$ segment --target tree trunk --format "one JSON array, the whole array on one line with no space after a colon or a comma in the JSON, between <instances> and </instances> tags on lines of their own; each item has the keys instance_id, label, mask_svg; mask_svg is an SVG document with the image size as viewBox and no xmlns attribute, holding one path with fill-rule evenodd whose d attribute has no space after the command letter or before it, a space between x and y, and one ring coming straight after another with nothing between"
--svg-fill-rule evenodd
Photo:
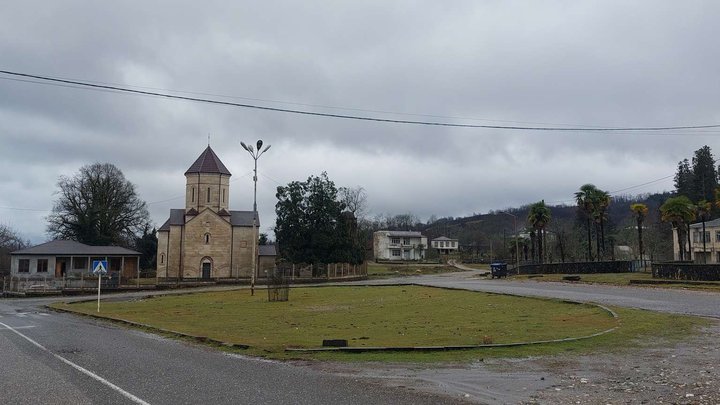
<instances>
[{"instance_id":1,"label":"tree trunk","mask_svg":"<svg viewBox=\"0 0 720 405\"><path fill-rule=\"evenodd\" d=\"M592 261L592 251L591 246L592 248L591 233L591 224L589 216L587 219L587 236L588 240L587 247L587 261Z\"/></svg>"},{"instance_id":2,"label":"tree trunk","mask_svg":"<svg viewBox=\"0 0 720 405\"><path fill-rule=\"evenodd\" d=\"M601 234L600 238L601 242L601 246L602 258L605 259L605 254L606 248L605 248L604 227L604 217L603 219L604 214L602 213L601 212L600 221L600 228Z\"/></svg>"},{"instance_id":3,"label":"tree trunk","mask_svg":"<svg viewBox=\"0 0 720 405\"><path fill-rule=\"evenodd\" d=\"M596 243L596 255L597 261L601 261L601 253L600 238L599 225L596 221L595 223L595 227Z\"/></svg>"},{"instance_id":4,"label":"tree trunk","mask_svg":"<svg viewBox=\"0 0 720 405\"><path fill-rule=\"evenodd\" d=\"M538 244L538 259L539 263L543 264L543 230L539 228L537 236Z\"/></svg>"},{"instance_id":5,"label":"tree trunk","mask_svg":"<svg viewBox=\"0 0 720 405\"><path fill-rule=\"evenodd\" d=\"M638 245L639 253L640 257L639 258L643 264L644 266L644 258L643 253L644 253L643 249L642 230L642 219L638 217L637 221L638 233L638 241L639 247Z\"/></svg>"},{"instance_id":6,"label":"tree trunk","mask_svg":"<svg viewBox=\"0 0 720 405\"><path fill-rule=\"evenodd\" d=\"M702 231L703 251L703 264L707 264L707 258L706 241L705 232L706 232L704 216L703 215L702 227Z\"/></svg>"},{"instance_id":7,"label":"tree trunk","mask_svg":"<svg viewBox=\"0 0 720 405\"><path fill-rule=\"evenodd\" d=\"M692 249L691 238L690 229L690 225L689 222L686 226L687 240L688 243L687 248L688 248L687 253L687 258L688 262L693 260Z\"/></svg>"},{"instance_id":8,"label":"tree trunk","mask_svg":"<svg viewBox=\"0 0 720 405\"><path fill-rule=\"evenodd\" d=\"M684 232L681 230L684 229L684 225L681 224L676 227L676 231L678 240L679 258L680 262L684 260L685 239L683 238L685 237Z\"/></svg>"}]
</instances>

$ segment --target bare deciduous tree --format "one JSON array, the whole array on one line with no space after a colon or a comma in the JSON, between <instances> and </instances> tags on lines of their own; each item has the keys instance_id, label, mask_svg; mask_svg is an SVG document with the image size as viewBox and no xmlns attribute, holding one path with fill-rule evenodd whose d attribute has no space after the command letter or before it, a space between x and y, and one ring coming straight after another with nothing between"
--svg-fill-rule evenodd
<instances>
[{"instance_id":1,"label":"bare deciduous tree","mask_svg":"<svg viewBox=\"0 0 720 405\"><path fill-rule=\"evenodd\" d=\"M116 245L131 246L139 235L147 228L149 217L145 202L139 198L132 183L125 178L121 170L111 164L96 163L81 167L78 173L72 177L61 176L58 182L59 197L55 202L52 212L47 218L49 223L47 229L52 237L72 240L92 245Z\"/></svg>"}]
</instances>

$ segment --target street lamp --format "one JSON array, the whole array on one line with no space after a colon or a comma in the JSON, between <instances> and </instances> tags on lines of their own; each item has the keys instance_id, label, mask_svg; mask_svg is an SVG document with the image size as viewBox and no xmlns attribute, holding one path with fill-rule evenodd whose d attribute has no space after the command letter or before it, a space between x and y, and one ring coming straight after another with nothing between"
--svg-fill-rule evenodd
<instances>
[{"instance_id":1,"label":"street lamp","mask_svg":"<svg viewBox=\"0 0 720 405\"><path fill-rule=\"evenodd\" d=\"M515 238L516 250L516 266L517 274L519 274L520 267L519 266L519 246L518 237L519 237L517 229L517 216L513 214L503 211L499 211L503 214L513 217L514 227Z\"/></svg>"},{"instance_id":2,"label":"street lamp","mask_svg":"<svg viewBox=\"0 0 720 405\"><path fill-rule=\"evenodd\" d=\"M257 205L256 201L257 191L257 161L261 155L270 149L271 145L268 145L262 150L263 140L257 140L255 149L252 145L247 145L241 141L241 146L251 155L254 160L254 174L253 179L254 183L253 216L253 238L252 267L253 269L251 277L251 294L254 294L254 286L256 274L258 270L257 267L257 249L256 247L258 242L256 234L256 227ZM238 272L238 279L239 277L239 270Z\"/></svg>"},{"instance_id":3,"label":"street lamp","mask_svg":"<svg viewBox=\"0 0 720 405\"><path fill-rule=\"evenodd\" d=\"M241 146L251 155L254 160L254 175L253 179L254 183L254 196L253 211L257 212L256 198L257 192L257 161L261 155L270 149L271 145L268 145L261 151L263 144L263 140L258 140L256 143L256 149L251 145L247 145L241 141Z\"/></svg>"}]
</instances>

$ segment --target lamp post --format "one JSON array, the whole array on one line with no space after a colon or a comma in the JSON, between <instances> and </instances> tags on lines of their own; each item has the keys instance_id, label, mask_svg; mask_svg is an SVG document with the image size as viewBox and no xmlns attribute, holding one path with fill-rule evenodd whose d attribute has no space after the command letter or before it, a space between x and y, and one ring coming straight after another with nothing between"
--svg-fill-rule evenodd
<instances>
[{"instance_id":1,"label":"lamp post","mask_svg":"<svg viewBox=\"0 0 720 405\"><path fill-rule=\"evenodd\" d=\"M502 213L509 216L513 217L514 227L515 238L516 250L516 269L518 275L519 273L519 246L518 237L519 237L517 229L517 216L513 214L503 211L499 211Z\"/></svg>"},{"instance_id":2,"label":"lamp post","mask_svg":"<svg viewBox=\"0 0 720 405\"><path fill-rule=\"evenodd\" d=\"M253 215L253 251L252 253L253 257L251 281L251 293L254 293L254 287L255 277L257 270L257 249L256 247L258 242L256 234L256 228L257 206L256 200L257 192L257 161L261 155L270 149L271 145L268 145L262 150L263 140L257 140L255 149L252 145L247 145L241 141L241 146L250 154L254 161L254 174L253 178L254 184Z\"/></svg>"},{"instance_id":3,"label":"lamp post","mask_svg":"<svg viewBox=\"0 0 720 405\"><path fill-rule=\"evenodd\" d=\"M241 141L241 145L251 156L254 160L254 175L253 179L254 183L254 196L253 211L257 212L256 198L257 192L257 161L261 155L270 149L271 145L267 145L262 151L263 141L259 139L256 143L256 149L251 145L247 145Z\"/></svg>"}]
</instances>

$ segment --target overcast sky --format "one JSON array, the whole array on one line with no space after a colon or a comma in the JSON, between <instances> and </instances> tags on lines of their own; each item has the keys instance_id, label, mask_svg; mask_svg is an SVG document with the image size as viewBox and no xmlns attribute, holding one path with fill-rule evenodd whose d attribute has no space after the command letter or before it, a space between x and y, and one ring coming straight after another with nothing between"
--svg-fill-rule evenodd
<instances>
[{"instance_id":1,"label":"overcast sky","mask_svg":"<svg viewBox=\"0 0 720 405\"><path fill-rule=\"evenodd\" d=\"M90 81L256 105L393 119L488 125L637 127L720 124L720 23L720 1L698 1L386 1L164 1L30 1L0 3L0 70ZM170 208L183 208L184 173L209 142L231 173L230 209L252 209L252 160L239 144L260 139L273 147L259 161L258 206L264 231L274 224L275 187L325 171L338 186L365 187L371 214L412 212L425 221L429 216L462 216L544 200L568 202L584 182L609 191L621 190L672 175L678 162L706 144L719 154L718 129L629 133L565 132L439 127L356 121L289 114L24 82L0 73L0 223L10 225L37 244L45 240L46 217L55 198L57 179L93 162L113 162L136 185L158 227L168 218ZM622 192L641 193L672 189L672 177Z\"/></svg>"}]
</instances>

